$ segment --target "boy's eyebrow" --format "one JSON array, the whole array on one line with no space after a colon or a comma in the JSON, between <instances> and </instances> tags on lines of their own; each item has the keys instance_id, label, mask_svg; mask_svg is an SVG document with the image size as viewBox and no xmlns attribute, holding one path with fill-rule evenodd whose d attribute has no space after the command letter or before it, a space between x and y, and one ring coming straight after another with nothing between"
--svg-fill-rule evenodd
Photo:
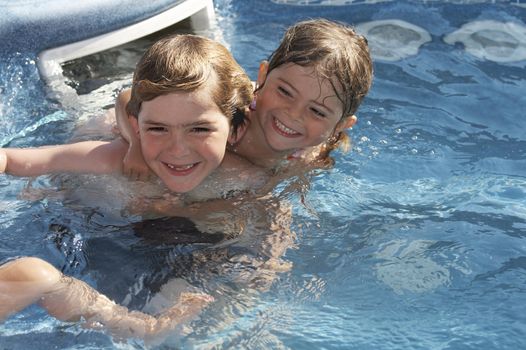
<instances>
[{"instance_id":1,"label":"boy's eyebrow","mask_svg":"<svg viewBox=\"0 0 526 350\"><path fill-rule=\"evenodd\" d=\"M199 120L197 121L188 123L181 125L184 127L192 126L193 127L206 126L211 125L214 123L208 120ZM164 123L163 122L151 121L147 119L146 118L143 122L143 123L151 125L160 126L170 126L170 124Z\"/></svg>"},{"instance_id":2,"label":"boy's eyebrow","mask_svg":"<svg viewBox=\"0 0 526 350\"><path fill-rule=\"evenodd\" d=\"M152 121L146 118L144 118L143 121L144 124L146 124L160 126L165 126L168 124L164 123L155 121Z\"/></svg>"},{"instance_id":3,"label":"boy's eyebrow","mask_svg":"<svg viewBox=\"0 0 526 350\"><path fill-rule=\"evenodd\" d=\"M323 107L329 111L330 113L334 113L334 111L328 106L323 103L318 102L316 101L312 101L317 105ZM279 77L278 80L279 80L285 84L286 84L297 93L299 93L299 92L295 87L285 80ZM326 96L329 97L331 96Z\"/></svg>"},{"instance_id":4,"label":"boy's eyebrow","mask_svg":"<svg viewBox=\"0 0 526 350\"><path fill-rule=\"evenodd\" d=\"M199 121L200 120L193 122L182 125L185 127L192 126L192 127L207 126L213 124L211 121L207 120L203 120Z\"/></svg>"}]
</instances>

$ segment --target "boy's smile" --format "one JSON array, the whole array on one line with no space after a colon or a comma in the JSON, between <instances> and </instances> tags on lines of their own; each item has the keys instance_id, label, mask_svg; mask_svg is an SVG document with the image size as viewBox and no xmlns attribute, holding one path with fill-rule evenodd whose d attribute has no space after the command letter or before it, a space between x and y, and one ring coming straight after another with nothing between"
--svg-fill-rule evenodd
<instances>
[{"instance_id":1,"label":"boy's smile","mask_svg":"<svg viewBox=\"0 0 526 350\"><path fill-rule=\"evenodd\" d=\"M191 92L173 93L156 97L152 100L143 102L137 123L137 118L130 118L139 135L143 155L146 162L151 169L165 184L172 191L181 193L190 191L198 185L212 172L220 165L223 159L229 131L229 122L213 101L207 89L201 89Z\"/></svg>"}]
</instances>

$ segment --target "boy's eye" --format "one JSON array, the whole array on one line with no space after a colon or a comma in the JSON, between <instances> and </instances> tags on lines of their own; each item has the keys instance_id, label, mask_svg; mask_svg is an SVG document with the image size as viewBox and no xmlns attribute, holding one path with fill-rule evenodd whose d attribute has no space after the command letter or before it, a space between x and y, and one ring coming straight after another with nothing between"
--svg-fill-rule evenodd
<instances>
[{"instance_id":1,"label":"boy's eye","mask_svg":"<svg viewBox=\"0 0 526 350\"><path fill-rule=\"evenodd\" d=\"M154 126L156 127L149 127L148 126L147 131L152 132L165 132L167 128L159 126Z\"/></svg>"},{"instance_id":2,"label":"boy's eye","mask_svg":"<svg viewBox=\"0 0 526 350\"><path fill-rule=\"evenodd\" d=\"M192 132L197 133L206 133L212 131L208 128L204 127L194 127L196 128L192 128Z\"/></svg>"}]
</instances>

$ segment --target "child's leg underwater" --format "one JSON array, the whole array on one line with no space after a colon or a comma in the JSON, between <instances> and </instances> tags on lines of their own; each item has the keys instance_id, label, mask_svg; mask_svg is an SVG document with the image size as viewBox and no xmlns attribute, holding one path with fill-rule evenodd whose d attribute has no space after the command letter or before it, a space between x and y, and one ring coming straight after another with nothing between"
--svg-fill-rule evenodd
<instances>
[{"instance_id":1,"label":"child's leg underwater","mask_svg":"<svg viewBox=\"0 0 526 350\"><path fill-rule=\"evenodd\" d=\"M31 257L25 257L8 262L0 267L0 321L12 313L20 311L33 303L37 303L47 310L49 314L63 321L76 321L82 316L88 316L88 307L93 301L86 297L97 292L88 293L92 289L83 282L64 275L53 266L42 259Z\"/></svg>"},{"instance_id":2,"label":"child's leg underwater","mask_svg":"<svg viewBox=\"0 0 526 350\"><path fill-rule=\"evenodd\" d=\"M108 329L114 336L141 338L146 340L165 337L180 324L196 316L213 299L206 295L194 293L183 293L177 303L156 317L137 311L131 311L126 308L115 303L82 281L64 275L50 264L38 258L25 257L12 261L0 266L0 321L11 314L19 311L36 302L47 310L49 314L63 321L77 321L83 318L89 327Z\"/></svg>"},{"instance_id":3,"label":"child's leg underwater","mask_svg":"<svg viewBox=\"0 0 526 350\"><path fill-rule=\"evenodd\" d=\"M61 273L52 266L41 259L27 257L7 262L0 267L0 322L11 314L17 312L38 301L43 295L51 290L60 280Z\"/></svg>"}]
</instances>

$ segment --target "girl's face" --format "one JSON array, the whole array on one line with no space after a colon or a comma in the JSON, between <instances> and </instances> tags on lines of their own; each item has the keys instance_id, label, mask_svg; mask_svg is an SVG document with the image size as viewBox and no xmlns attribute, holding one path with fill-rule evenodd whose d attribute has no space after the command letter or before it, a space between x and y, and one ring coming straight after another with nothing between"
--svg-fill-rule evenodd
<instances>
[{"instance_id":1,"label":"girl's face","mask_svg":"<svg viewBox=\"0 0 526 350\"><path fill-rule=\"evenodd\" d=\"M340 121L343 111L343 105L336 96L332 86L328 80L319 78L311 67L305 67L289 62L274 69L267 75L264 71L264 81L258 81L263 84L257 93L256 118L268 144L274 151L282 152L295 150L318 145L324 142L333 135Z\"/></svg>"},{"instance_id":2,"label":"girl's face","mask_svg":"<svg viewBox=\"0 0 526 350\"><path fill-rule=\"evenodd\" d=\"M193 92L187 92L175 93L159 96L150 101L143 102L138 118L130 118L140 139L143 156L150 169L158 176L171 191L181 193L188 192L198 185L221 164L225 153L225 149L229 133L229 123L227 118L216 105L207 89L200 89Z\"/></svg>"}]
</instances>

